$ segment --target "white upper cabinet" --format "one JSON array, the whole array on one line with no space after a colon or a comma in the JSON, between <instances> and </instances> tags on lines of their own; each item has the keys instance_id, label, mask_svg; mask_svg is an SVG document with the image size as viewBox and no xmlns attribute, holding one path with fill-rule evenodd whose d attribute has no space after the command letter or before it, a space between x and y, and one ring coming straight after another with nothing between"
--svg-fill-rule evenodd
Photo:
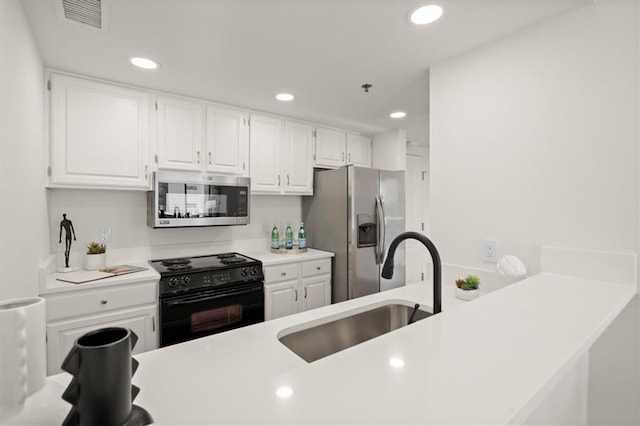
<instances>
[{"instance_id":1,"label":"white upper cabinet","mask_svg":"<svg viewBox=\"0 0 640 426\"><path fill-rule=\"evenodd\" d=\"M248 161L248 141L247 126L248 114L241 111L221 107L203 102L160 96L157 101L157 136L158 168L167 169L243 175L247 177L249 172Z\"/></svg>"},{"instance_id":2,"label":"white upper cabinet","mask_svg":"<svg viewBox=\"0 0 640 426\"><path fill-rule=\"evenodd\" d=\"M220 108L209 105L206 108L206 171L212 172L236 174L249 176L248 158L249 154L249 136L247 130L248 114L241 111Z\"/></svg>"},{"instance_id":3,"label":"white upper cabinet","mask_svg":"<svg viewBox=\"0 0 640 426\"><path fill-rule=\"evenodd\" d=\"M157 140L158 168L167 169L201 171L204 166L204 130L203 122L204 118L204 107L201 103L175 98L160 96L157 100Z\"/></svg>"},{"instance_id":4,"label":"white upper cabinet","mask_svg":"<svg viewBox=\"0 0 640 426\"><path fill-rule=\"evenodd\" d=\"M347 164L351 164L364 167L371 167L371 161L372 157L371 152L372 147L371 142L371 137L353 133L347 133L346 141L347 149L347 156L346 160Z\"/></svg>"},{"instance_id":5,"label":"white upper cabinet","mask_svg":"<svg viewBox=\"0 0 640 426\"><path fill-rule=\"evenodd\" d=\"M284 194L307 195L313 194L313 128L307 124L290 121L283 121L276 118L258 115L252 115L250 128L251 172L251 193L256 194Z\"/></svg>"},{"instance_id":6,"label":"white upper cabinet","mask_svg":"<svg viewBox=\"0 0 640 426\"><path fill-rule=\"evenodd\" d=\"M309 195L313 194L313 127L309 125L290 121L286 121L284 125L285 141L284 149L285 157L285 171L284 192L294 194Z\"/></svg>"},{"instance_id":7,"label":"white upper cabinet","mask_svg":"<svg viewBox=\"0 0 640 426\"><path fill-rule=\"evenodd\" d=\"M276 194L281 193L283 179L282 172L282 120L271 117L256 115L251 115L250 122L250 167L251 187L252 193L267 193Z\"/></svg>"},{"instance_id":8,"label":"white upper cabinet","mask_svg":"<svg viewBox=\"0 0 640 426\"><path fill-rule=\"evenodd\" d=\"M283 121L269 116L252 115L250 122L250 175L253 194L284 194L311 195L313 191L313 160L312 156L313 138L313 128L306 124L290 121Z\"/></svg>"},{"instance_id":9,"label":"white upper cabinet","mask_svg":"<svg viewBox=\"0 0 640 426\"><path fill-rule=\"evenodd\" d=\"M316 128L315 155L314 166L318 167L335 168L350 164L363 167L371 167L371 152L372 146L370 137L356 133L348 133L342 130L320 127Z\"/></svg>"},{"instance_id":10,"label":"white upper cabinet","mask_svg":"<svg viewBox=\"0 0 640 426\"><path fill-rule=\"evenodd\" d=\"M346 132L334 129L321 127L317 127L315 135L316 136L315 145L315 154L314 165L318 167L323 167L336 168L346 164Z\"/></svg>"},{"instance_id":11,"label":"white upper cabinet","mask_svg":"<svg viewBox=\"0 0 640 426\"><path fill-rule=\"evenodd\" d=\"M149 96L146 92L109 84L52 73L50 83L51 87L50 110L50 174L49 187L83 187L145 190L149 188L149 103Z\"/></svg>"}]
</instances>

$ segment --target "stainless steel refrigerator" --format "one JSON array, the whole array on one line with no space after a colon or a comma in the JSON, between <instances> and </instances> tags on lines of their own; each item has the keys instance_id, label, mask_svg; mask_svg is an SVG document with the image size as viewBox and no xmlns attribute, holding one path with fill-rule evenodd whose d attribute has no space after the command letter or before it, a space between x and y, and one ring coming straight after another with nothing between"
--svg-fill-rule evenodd
<instances>
[{"instance_id":1,"label":"stainless steel refrigerator","mask_svg":"<svg viewBox=\"0 0 640 426\"><path fill-rule=\"evenodd\" d=\"M303 219L307 233L308 247L335 252L332 274L332 303L339 302L405 285L405 253L404 244L399 245L394 258L395 270L392 280L381 278L381 271L390 243L396 236L405 231L405 175L403 171L390 171L350 166L332 170L316 170L314 177L314 197L303 197Z\"/></svg>"}]
</instances>

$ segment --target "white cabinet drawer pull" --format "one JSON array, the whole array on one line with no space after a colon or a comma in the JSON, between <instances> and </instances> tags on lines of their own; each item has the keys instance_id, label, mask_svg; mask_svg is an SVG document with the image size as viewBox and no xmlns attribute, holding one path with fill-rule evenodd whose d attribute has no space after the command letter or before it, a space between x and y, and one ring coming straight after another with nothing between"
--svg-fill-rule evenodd
<instances>
[{"instance_id":1,"label":"white cabinet drawer pull","mask_svg":"<svg viewBox=\"0 0 640 426\"><path fill-rule=\"evenodd\" d=\"M320 266L316 266L316 270L321 270L321 267Z\"/></svg>"},{"instance_id":2,"label":"white cabinet drawer pull","mask_svg":"<svg viewBox=\"0 0 640 426\"><path fill-rule=\"evenodd\" d=\"M102 300L99 302L103 305L105 305L109 302L108 301L103 299L104 300Z\"/></svg>"},{"instance_id":3,"label":"white cabinet drawer pull","mask_svg":"<svg viewBox=\"0 0 640 426\"><path fill-rule=\"evenodd\" d=\"M286 276L287 273L286 272L282 272L281 274L282 276Z\"/></svg>"}]
</instances>

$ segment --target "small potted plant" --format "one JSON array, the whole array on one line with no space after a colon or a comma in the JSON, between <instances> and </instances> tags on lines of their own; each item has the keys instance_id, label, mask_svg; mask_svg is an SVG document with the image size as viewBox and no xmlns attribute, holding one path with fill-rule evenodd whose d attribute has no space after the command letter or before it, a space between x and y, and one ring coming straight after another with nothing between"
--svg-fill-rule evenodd
<instances>
[{"instance_id":1,"label":"small potted plant","mask_svg":"<svg viewBox=\"0 0 640 426\"><path fill-rule=\"evenodd\" d=\"M106 248L105 244L100 243L96 242L91 242L87 247L87 254L85 264L85 270L98 270L106 265Z\"/></svg>"},{"instance_id":2,"label":"small potted plant","mask_svg":"<svg viewBox=\"0 0 640 426\"><path fill-rule=\"evenodd\" d=\"M463 279L456 279L456 285L455 294L457 298L468 301L477 298L479 295L479 289L480 279L476 276L470 275Z\"/></svg>"}]
</instances>

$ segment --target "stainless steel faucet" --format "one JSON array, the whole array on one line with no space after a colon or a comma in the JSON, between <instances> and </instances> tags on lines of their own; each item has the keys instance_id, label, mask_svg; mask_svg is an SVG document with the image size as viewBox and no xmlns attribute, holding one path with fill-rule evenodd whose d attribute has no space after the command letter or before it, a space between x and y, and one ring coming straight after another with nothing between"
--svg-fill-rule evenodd
<instances>
[{"instance_id":1,"label":"stainless steel faucet","mask_svg":"<svg viewBox=\"0 0 640 426\"><path fill-rule=\"evenodd\" d=\"M428 250L431 255L433 262L433 314L441 313L441 260L437 249L431 240L422 234L415 232L405 232L398 235L392 242L389 248L388 255L384 263L381 277L388 279L392 278L394 270L394 266L393 259L398 245L403 241L407 239L414 239L420 241Z\"/></svg>"}]
</instances>

